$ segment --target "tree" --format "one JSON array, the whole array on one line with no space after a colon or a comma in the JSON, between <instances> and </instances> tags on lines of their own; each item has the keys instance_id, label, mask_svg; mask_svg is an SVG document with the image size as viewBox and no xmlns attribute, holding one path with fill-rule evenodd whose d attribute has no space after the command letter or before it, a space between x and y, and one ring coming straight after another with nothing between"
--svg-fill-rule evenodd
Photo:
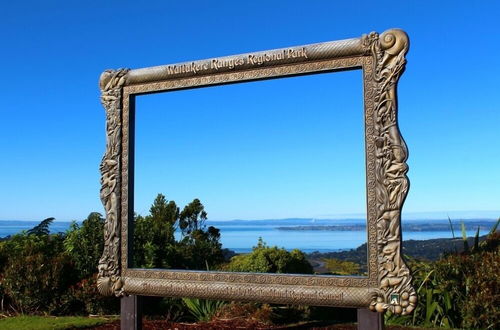
<instances>
[{"instance_id":1,"label":"tree","mask_svg":"<svg viewBox=\"0 0 500 330\"><path fill-rule=\"evenodd\" d=\"M158 194L153 203L150 209L150 215L154 224L159 227L159 229L163 231L168 235L170 235L173 239L173 232L174 226L179 216L179 209L174 201L167 201L164 195Z\"/></svg>"},{"instance_id":2,"label":"tree","mask_svg":"<svg viewBox=\"0 0 500 330\"><path fill-rule=\"evenodd\" d=\"M222 246L220 242L220 230L212 226L206 228L205 223L207 217L207 213L199 199L194 199L192 202L185 206L179 217L179 226L182 232L183 236L179 246L179 250L182 256L184 268L194 270L207 270L216 267L223 262L224 258L222 251Z\"/></svg>"},{"instance_id":3,"label":"tree","mask_svg":"<svg viewBox=\"0 0 500 330\"><path fill-rule=\"evenodd\" d=\"M179 217L179 209L174 201L167 201L164 195L158 194L153 203L150 209L150 214L144 217L139 215L135 217L134 240L134 264L136 267L157 268L171 268L175 266L176 257L175 256L175 235L174 237L176 223Z\"/></svg>"},{"instance_id":4,"label":"tree","mask_svg":"<svg viewBox=\"0 0 500 330\"><path fill-rule=\"evenodd\" d=\"M166 200L165 196L159 193L150 209L150 214L146 216L136 215L134 229L134 267L153 268L166 268L200 270L217 267L224 259L220 242L220 233L218 229L211 226L206 229L205 222L207 215L203 205L199 199L195 199L180 212L175 202ZM182 236L179 242L175 240L175 231L178 225Z\"/></svg>"},{"instance_id":5,"label":"tree","mask_svg":"<svg viewBox=\"0 0 500 330\"><path fill-rule=\"evenodd\" d=\"M203 230L205 226L205 222L207 218L207 213L205 212L203 204L201 203L199 199L194 199L190 204L186 205L182 212L180 214L179 222L180 228L184 236L191 234L194 231L199 230Z\"/></svg>"}]
</instances>

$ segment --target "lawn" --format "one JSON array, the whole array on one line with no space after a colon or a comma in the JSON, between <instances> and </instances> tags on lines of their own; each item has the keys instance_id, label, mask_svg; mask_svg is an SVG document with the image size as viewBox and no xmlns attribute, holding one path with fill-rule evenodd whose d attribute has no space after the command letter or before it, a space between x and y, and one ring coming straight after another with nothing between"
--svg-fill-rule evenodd
<instances>
[{"instance_id":1,"label":"lawn","mask_svg":"<svg viewBox=\"0 0 500 330\"><path fill-rule=\"evenodd\" d=\"M24 329L28 330L57 329L84 328L104 324L113 321L113 319L105 318L95 318L72 316L56 317L46 316L16 316L12 317L8 317L0 320L0 329L7 330L15 330Z\"/></svg>"}]
</instances>

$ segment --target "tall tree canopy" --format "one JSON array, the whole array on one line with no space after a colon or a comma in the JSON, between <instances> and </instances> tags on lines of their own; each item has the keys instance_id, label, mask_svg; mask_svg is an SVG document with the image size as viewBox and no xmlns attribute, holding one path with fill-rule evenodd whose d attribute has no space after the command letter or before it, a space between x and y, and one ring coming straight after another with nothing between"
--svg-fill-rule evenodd
<instances>
[{"instance_id":1,"label":"tall tree canopy","mask_svg":"<svg viewBox=\"0 0 500 330\"><path fill-rule=\"evenodd\" d=\"M202 203L201 203L199 199L194 199L191 203L185 206L183 210L180 214L179 224L183 234L188 235L197 230L204 230L205 222L207 218L207 214Z\"/></svg>"},{"instance_id":2,"label":"tall tree canopy","mask_svg":"<svg viewBox=\"0 0 500 330\"><path fill-rule=\"evenodd\" d=\"M202 270L215 267L223 261L223 256L221 248L219 230L211 226L206 228L205 224L207 213L199 199L195 199L183 208L181 213L174 201L168 201L163 194L158 194L150 209L150 214L145 216L137 215L135 219L134 240L134 267ZM181 237L176 241L175 232L179 227Z\"/></svg>"}]
</instances>

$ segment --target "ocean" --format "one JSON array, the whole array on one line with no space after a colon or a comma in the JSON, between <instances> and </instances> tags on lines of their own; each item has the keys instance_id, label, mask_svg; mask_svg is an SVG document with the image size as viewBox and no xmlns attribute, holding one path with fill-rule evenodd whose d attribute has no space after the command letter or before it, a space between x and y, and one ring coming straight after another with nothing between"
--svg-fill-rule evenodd
<instances>
[{"instance_id":1,"label":"ocean","mask_svg":"<svg viewBox=\"0 0 500 330\"><path fill-rule=\"evenodd\" d=\"M260 236L268 246L277 246L288 250L299 249L307 253L318 251L323 252L330 252L353 249L366 242L367 238L366 231L362 227L364 223L363 219L335 220L289 219L281 220L243 220L221 221L207 221L207 226L214 226L220 229L222 248L227 248L238 253L243 253L251 251L253 246L257 245ZM446 229L449 220L405 220L403 224L403 240L422 240L438 238L452 238L451 229ZM0 237L12 235L32 228L40 222L37 221L0 220ZM488 219L480 220L467 220L467 236L474 236L478 224L481 223L480 235L486 234L495 221ZM68 230L71 222L54 221L51 225L50 229L52 233L64 232ZM355 230L317 230L308 229L314 226L352 226ZM455 227L455 236L461 236L461 232ZM436 226L437 230L427 227L430 223ZM411 225L411 230L404 230L406 224ZM304 226L299 230L292 227ZM181 237L178 231L175 236ZM284 226L289 230L283 230Z\"/></svg>"},{"instance_id":2,"label":"ocean","mask_svg":"<svg viewBox=\"0 0 500 330\"><path fill-rule=\"evenodd\" d=\"M13 235L19 233L24 230L26 231L38 225L42 221L32 221L10 220L0 220L0 237L4 237ZM50 225L50 233L56 233L65 232L69 229L71 222L55 221Z\"/></svg>"}]
</instances>

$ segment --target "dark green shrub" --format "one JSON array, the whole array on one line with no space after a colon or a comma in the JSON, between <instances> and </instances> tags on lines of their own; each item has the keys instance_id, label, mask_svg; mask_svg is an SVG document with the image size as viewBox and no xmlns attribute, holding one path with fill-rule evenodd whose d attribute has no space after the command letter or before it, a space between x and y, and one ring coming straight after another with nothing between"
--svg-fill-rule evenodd
<instances>
[{"instance_id":1,"label":"dark green shrub","mask_svg":"<svg viewBox=\"0 0 500 330\"><path fill-rule=\"evenodd\" d=\"M463 316L463 327L468 328L490 328L492 329L500 327L500 278L499 274L500 264L499 251L483 253L480 257L475 255L474 263L481 263L480 267L475 268L471 274L467 300L464 305Z\"/></svg>"},{"instance_id":2,"label":"dark green shrub","mask_svg":"<svg viewBox=\"0 0 500 330\"><path fill-rule=\"evenodd\" d=\"M500 324L500 277L498 273L500 262L500 253L499 249L500 233L492 232L485 241L475 244L474 249L467 249L462 253L449 254L436 262L409 261L414 280L413 285L417 289L418 303L413 315L405 316L386 315L387 324L398 324L429 327L484 328L498 328Z\"/></svg>"},{"instance_id":3,"label":"dark green shrub","mask_svg":"<svg viewBox=\"0 0 500 330\"><path fill-rule=\"evenodd\" d=\"M140 298L144 315L150 319L162 319L174 322L187 321L192 319L190 315L188 310L184 304L181 298L165 297L141 296Z\"/></svg>"},{"instance_id":4,"label":"dark green shrub","mask_svg":"<svg viewBox=\"0 0 500 330\"><path fill-rule=\"evenodd\" d=\"M104 241L103 233L104 227L104 219L100 213L93 212L83 221L81 226L74 222L72 224L66 235L64 242L64 246L67 253L72 259L78 274L79 279L83 279L91 277L97 270L98 259L102 256Z\"/></svg>"},{"instance_id":5,"label":"dark green shrub","mask_svg":"<svg viewBox=\"0 0 500 330\"><path fill-rule=\"evenodd\" d=\"M16 311L27 313L36 313L45 312L57 314L61 312L61 300L67 289L78 280L70 257L64 253L63 243L64 239L63 235L33 234L21 233L0 244L0 254L8 256L3 266L1 285L10 301L10 307Z\"/></svg>"},{"instance_id":6,"label":"dark green shrub","mask_svg":"<svg viewBox=\"0 0 500 330\"><path fill-rule=\"evenodd\" d=\"M105 315L118 314L120 310L120 302L119 298L112 296L111 297L103 296L98 292L96 283L97 275L95 274L89 278L80 281L76 284L70 287L62 301L63 312L64 314L97 315L95 314Z\"/></svg>"},{"instance_id":7,"label":"dark green shrub","mask_svg":"<svg viewBox=\"0 0 500 330\"><path fill-rule=\"evenodd\" d=\"M450 294L452 300L454 305L454 312L456 316L456 326L468 328L497 328L500 324L500 276L497 275L500 268L500 251L498 245L500 238L500 232L492 233L485 241L480 244L478 249L475 251L458 255L450 255L436 262L436 273L441 282L442 290Z\"/></svg>"},{"instance_id":8,"label":"dark green shrub","mask_svg":"<svg viewBox=\"0 0 500 330\"><path fill-rule=\"evenodd\" d=\"M210 226L207 230L197 229L191 232L187 235L179 242L177 244L177 254L180 259L179 268L183 268L193 270L212 270L224 262L224 255L222 249L222 244L219 242L220 236L219 230L214 227Z\"/></svg>"}]
</instances>

